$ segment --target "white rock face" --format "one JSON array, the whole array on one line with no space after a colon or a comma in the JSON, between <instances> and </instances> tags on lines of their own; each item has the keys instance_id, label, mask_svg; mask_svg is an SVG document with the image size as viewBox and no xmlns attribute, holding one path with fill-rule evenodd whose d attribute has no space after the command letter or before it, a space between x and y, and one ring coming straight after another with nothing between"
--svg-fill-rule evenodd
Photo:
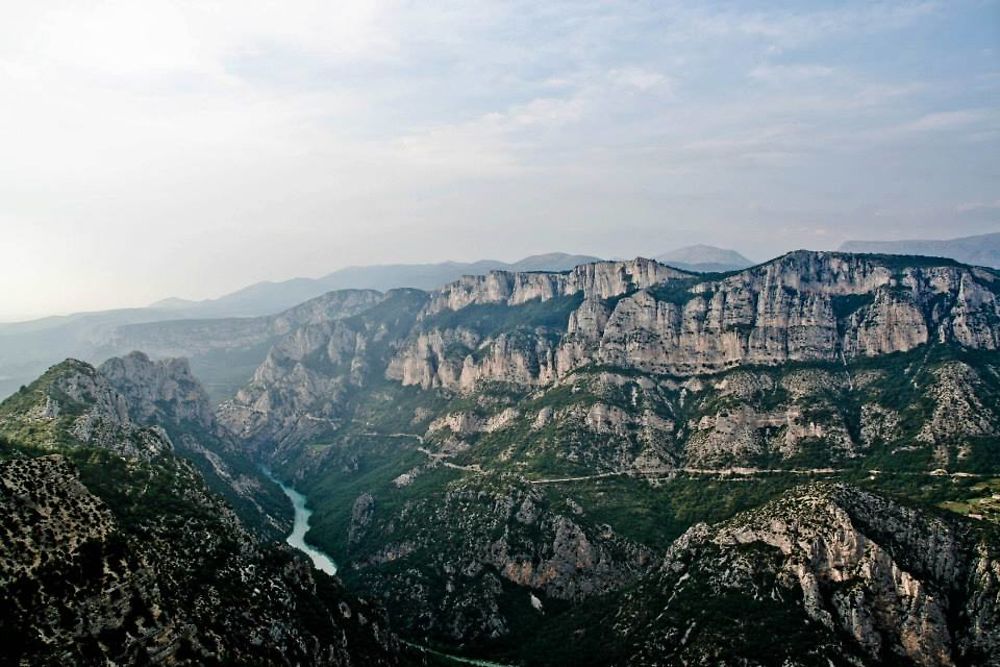
<instances>
[{"instance_id":1,"label":"white rock face","mask_svg":"<svg viewBox=\"0 0 1000 667\"><path fill-rule=\"evenodd\" d=\"M170 423L192 422L204 428L213 429L214 418L207 394L193 375L186 359L171 359L152 361L143 352L134 352L122 357L111 358L97 370L127 399L132 418L143 423L158 421ZM168 415L165 406L170 406Z\"/></svg>"},{"instance_id":2,"label":"white rock face","mask_svg":"<svg viewBox=\"0 0 1000 667\"><path fill-rule=\"evenodd\" d=\"M846 485L816 485L795 490L784 498L712 527L699 523L672 544L665 560L660 581L665 607L651 610L652 625L635 629L648 651L635 664L668 664L683 647L667 640L662 628L669 627L672 600L691 596L688 586L703 596L718 591L731 591L740 580L752 579L755 598L801 596L804 614L835 636L848 636L864 658L856 664L881 664L888 654L908 664L929 666L964 664L968 650L985 657L997 654L997 637L991 624L997 613L995 595L997 591L996 564L985 542L969 539L965 528ZM992 658L981 664L996 664Z\"/></svg>"},{"instance_id":3,"label":"white rock face","mask_svg":"<svg viewBox=\"0 0 1000 667\"><path fill-rule=\"evenodd\" d=\"M692 275L644 258L638 258L629 261L615 262L599 262L581 265L566 273L515 273L504 271L494 271L482 276L467 276L444 287L435 294L424 311L424 317L446 310L457 311L474 304L495 304L518 305L534 300L546 301L556 297L583 293L585 298L606 299L674 279L688 278Z\"/></svg>"},{"instance_id":4,"label":"white rock face","mask_svg":"<svg viewBox=\"0 0 1000 667\"><path fill-rule=\"evenodd\" d=\"M171 450L174 446L167 434L160 427L148 428L130 418L127 398L112 386L106 377L88 364L74 360L68 360L53 367L39 381L45 394L34 408L25 411L24 415L13 415L6 419L41 426L48 425L57 430L64 427L70 436L90 446L104 448L126 457L152 458ZM50 383L43 382L46 377L51 377Z\"/></svg>"},{"instance_id":5,"label":"white rock face","mask_svg":"<svg viewBox=\"0 0 1000 667\"><path fill-rule=\"evenodd\" d=\"M569 274L493 274L462 279L431 298L423 317L449 309L459 311L471 304L500 303L511 305L583 291L585 299L570 315L564 332L504 332L486 339L460 328L419 332L401 346L388 367L387 376L406 384L471 391L484 382L497 381L529 385L546 385L587 364L601 364L681 376L716 372L744 365L774 365L794 361L838 361L842 357L868 357L911 350L932 341L954 342L970 348L991 350L1000 348L1000 310L993 273L959 266L905 267L895 271L871 258L830 253L798 252L719 281L694 284L690 277L647 260L583 265ZM476 350L476 354L445 354L457 345ZM666 295L658 287L688 280Z\"/></svg>"},{"instance_id":6,"label":"white rock face","mask_svg":"<svg viewBox=\"0 0 1000 667\"><path fill-rule=\"evenodd\" d=\"M223 411L225 422L239 434L251 437L266 428L272 438L293 432L313 438L339 426L338 405L354 386L362 386L376 374L406 386L471 394L494 382L524 388L556 386L580 370L598 368L650 376L669 376L674 384L695 393L704 384L703 375L753 366L778 366L790 362L842 362L906 351L941 342L982 350L1000 349L1000 280L994 272L958 265L934 265L927 261L799 251L719 280L699 281L698 277L644 259L583 265L567 273L495 273L467 277L432 293L420 293L407 317L397 316L388 296L376 308L391 318L363 325L347 320L318 322L294 328L276 344L251 381ZM711 425L694 429L709 451L718 450L713 443L723 437L748 457L760 448L760 424L770 421L782 431L788 453L810 438L839 442L847 456L855 455L845 426L812 420L795 414L763 414L717 415ZM613 419L595 419L589 428L612 429ZM873 439L875 427L892 430L891 424L875 426L870 414L867 434ZM539 414L534 427L543 429L548 417ZM558 318L544 310L550 301Z\"/></svg>"}]
</instances>

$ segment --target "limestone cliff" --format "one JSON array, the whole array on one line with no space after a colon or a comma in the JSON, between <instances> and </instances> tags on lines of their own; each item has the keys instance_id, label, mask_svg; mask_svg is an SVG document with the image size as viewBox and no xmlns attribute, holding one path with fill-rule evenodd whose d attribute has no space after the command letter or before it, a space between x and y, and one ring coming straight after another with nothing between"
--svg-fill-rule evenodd
<instances>
[{"instance_id":1,"label":"limestone cliff","mask_svg":"<svg viewBox=\"0 0 1000 667\"><path fill-rule=\"evenodd\" d=\"M222 495L231 503L243 521L255 529L276 538L287 533L291 525L291 515L284 495L277 486L262 473L252 460L249 449L217 422L208 394L192 373L188 360L172 358L153 361L143 352L133 352L123 357L110 358L97 371L121 397L130 419L136 423L161 429L171 440L177 452L194 463L213 490Z\"/></svg>"},{"instance_id":2,"label":"limestone cliff","mask_svg":"<svg viewBox=\"0 0 1000 667\"><path fill-rule=\"evenodd\" d=\"M500 304L515 306L534 300L546 301L556 297L581 293L588 298L607 299L648 287L673 279L686 279L693 275L645 258L638 258L628 261L605 261L580 265L569 271L560 273L492 271L485 275L466 276L432 293L432 297L422 314L424 318L446 310L458 311L471 305Z\"/></svg>"},{"instance_id":3,"label":"limestone cliff","mask_svg":"<svg viewBox=\"0 0 1000 667\"><path fill-rule=\"evenodd\" d=\"M163 664L176 665L256 663L346 665L397 664L399 648L379 609L346 593L338 581L316 571L287 547L266 545L250 532L188 462L174 455L164 431L134 424L125 400L94 367L71 361L55 366L40 379L0 405L0 594L1 661L5 664ZM135 387L138 394L154 396L158 389Z\"/></svg>"},{"instance_id":4,"label":"limestone cliff","mask_svg":"<svg viewBox=\"0 0 1000 667\"><path fill-rule=\"evenodd\" d=\"M774 365L792 361L836 361L843 357L876 356L913 349L931 342L954 343L970 348L992 350L1000 347L999 277L986 270L954 265L906 264L906 260L830 253L798 252L718 280L702 281L644 260L620 264L612 271L610 263L577 267L570 276L550 274L494 275L466 279L432 296L423 323L399 349L386 374L404 383L469 391L481 382L497 381L544 385L585 365L602 364L675 375L696 375L746 365ZM459 312L473 304L500 303L510 306L582 291L585 299L554 334L552 329L499 332L491 336L473 336L461 328L428 328L429 315L448 309ZM470 353L455 357L455 344L464 345Z\"/></svg>"},{"instance_id":5,"label":"limestone cliff","mask_svg":"<svg viewBox=\"0 0 1000 667\"><path fill-rule=\"evenodd\" d=\"M695 277L643 259L580 266L568 273L497 273L464 279L423 297L411 290L407 306L396 311L391 298L359 317L300 326L279 340L247 386L222 411L224 421L244 438L304 441L334 432L343 425L345 400L356 390L385 378L409 386L471 394L497 383L519 389L556 387L587 367L609 367L656 376L695 377L750 366L779 366L790 362L841 364L942 345L989 352L1000 348L1000 278L996 273L943 260L802 252L791 253L763 265L719 277ZM796 421L793 439L830 433ZM749 425L777 416L749 416ZM393 312L391 327L376 321Z\"/></svg>"},{"instance_id":6,"label":"limestone cliff","mask_svg":"<svg viewBox=\"0 0 1000 667\"><path fill-rule=\"evenodd\" d=\"M997 665L1000 636L994 631L1000 618L996 536L973 530L960 519L941 519L846 485L807 485L772 503L716 526L696 525L671 546L660 574L629 596L616 615L616 630L636 643L637 650L628 657L628 664L716 664L739 660L744 664L773 664L792 659L797 664L834 664ZM730 610L731 620L711 616L720 603ZM766 631L767 639L754 633Z\"/></svg>"}]
</instances>

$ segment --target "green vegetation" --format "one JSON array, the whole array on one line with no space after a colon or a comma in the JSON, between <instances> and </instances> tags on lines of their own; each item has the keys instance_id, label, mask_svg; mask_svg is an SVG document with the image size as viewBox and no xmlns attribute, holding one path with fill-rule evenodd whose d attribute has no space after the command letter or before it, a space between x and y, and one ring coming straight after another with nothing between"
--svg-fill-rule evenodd
<instances>
[{"instance_id":1,"label":"green vegetation","mask_svg":"<svg viewBox=\"0 0 1000 667\"><path fill-rule=\"evenodd\" d=\"M685 279L670 280L655 286L648 288L647 291L658 301L683 306L690 301L695 298L702 295L695 294L691 290L694 286L712 281L710 278L703 276L697 276Z\"/></svg>"},{"instance_id":2,"label":"green vegetation","mask_svg":"<svg viewBox=\"0 0 1000 667\"><path fill-rule=\"evenodd\" d=\"M464 328L474 331L483 337L493 337L502 332L509 332L521 328L547 328L559 331L565 331L571 313L579 307L583 300L582 292L567 296L559 296L546 300L533 300L522 304L511 306L505 303L469 305L459 311L444 310L422 321L421 326L424 330Z\"/></svg>"},{"instance_id":3,"label":"green vegetation","mask_svg":"<svg viewBox=\"0 0 1000 667\"><path fill-rule=\"evenodd\" d=\"M838 295L831 296L831 304L834 316L840 323L859 310L872 304L875 298L873 293L866 293L862 294ZM843 328L839 331L843 336Z\"/></svg>"},{"instance_id":4,"label":"green vegetation","mask_svg":"<svg viewBox=\"0 0 1000 667\"><path fill-rule=\"evenodd\" d=\"M248 348L236 350L213 350L209 353L192 356L190 360L191 370L196 377L213 379L202 383L212 402L217 404L234 396L238 389L247 384L253 376L254 372L265 358L273 342L268 340Z\"/></svg>"}]
</instances>

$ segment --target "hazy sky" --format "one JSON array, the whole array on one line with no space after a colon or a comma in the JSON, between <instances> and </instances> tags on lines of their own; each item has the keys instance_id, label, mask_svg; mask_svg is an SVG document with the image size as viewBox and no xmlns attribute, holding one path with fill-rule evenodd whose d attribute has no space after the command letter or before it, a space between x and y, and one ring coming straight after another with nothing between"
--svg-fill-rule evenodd
<instances>
[{"instance_id":1,"label":"hazy sky","mask_svg":"<svg viewBox=\"0 0 1000 667\"><path fill-rule=\"evenodd\" d=\"M603 255L652 255L693 241L732 247L758 260L795 247L831 248L848 238L948 237L1000 230L1000 0L943 0L939 2L501 2L308 2L243 0L0 2L0 319L146 303L167 296L208 298L256 281L325 273L348 264L515 257L557 250Z\"/></svg>"}]
</instances>

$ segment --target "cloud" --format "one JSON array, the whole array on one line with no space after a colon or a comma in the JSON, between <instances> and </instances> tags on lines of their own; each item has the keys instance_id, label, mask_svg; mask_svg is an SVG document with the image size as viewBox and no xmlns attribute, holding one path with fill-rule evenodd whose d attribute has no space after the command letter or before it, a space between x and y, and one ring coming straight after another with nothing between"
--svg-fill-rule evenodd
<instances>
[{"instance_id":1,"label":"cloud","mask_svg":"<svg viewBox=\"0 0 1000 667\"><path fill-rule=\"evenodd\" d=\"M751 70L748 75L751 79L771 84L786 84L790 83L797 84L808 81L813 81L828 78L836 73L836 69L831 67L813 64L775 65L770 64L758 66Z\"/></svg>"},{"instance_id":2,"label":"cloud","mask_svg":"<svg viewBox=\"0 0 1000 667\"><path fill-rule=\"evenodd\" d=\"M955 207L955 212L960 213L987 212L1000 211L1000 199L990 201L984 201L968 202L960 204Z\"/></svg>"},{"instance_id":3,"label":"cloud","mask_svg":"<svg viewBox=\"0 0 1000 667\"><path fill-rule=\"evenodd\" d=\"M609 78L616 83L624 87L633 88L639 91L645 91L670 85L669 84L669 79L661 73L639 67L625 67L627 68L616 69L609 72Z\"/></svg>"},{"instance_id":4,"label":"cloud","mask_svg":"<svg viewBox=\"0 0 1000 667\"><path fill-rule=\"evenodd\" d=\"M1000 116L997 112L984 109L963 109L959 110L929 113L901 126L899 130L912 132L939 131L963 128L991 120L996 121L1000 120Z\"/></svg>"},{"instance_id":5,"label":"cloud","mask_svg":"<svg viewBox=\"0 0 1000 667\"><path fill-rule=\"evenodd\" d=\"M910 28L933 29L957 16L968 24L983 19L984 9L970 3L852 2L801 7L760 3L454 2L437 3L297 0L151 0L138 4L121 0L40 0L7 8L0 30L0 226L23 230L0 255L0 277L16 311L35 308L35 300L77 308L149 301L169 295L208 296L253 281L327 272L344 263L474 258L477 237L501 238L490 254L547 251L580 238L585 252L633 254L633 246L680 228L735 239L759 257L816 238L802 226L864 225L880 207L898 211L898 200L914 200L911 209L955 212L954 201L991 202L995 196L997 67L980 42L914 42ZM768 202L747 232L747 201ZM69 267L75 252L89 258L80 276ZM46 261L45 244L60 246L58 262ZM136 259L136 230L141 230L143 259Z\"/></svg>"}]
</instances>

